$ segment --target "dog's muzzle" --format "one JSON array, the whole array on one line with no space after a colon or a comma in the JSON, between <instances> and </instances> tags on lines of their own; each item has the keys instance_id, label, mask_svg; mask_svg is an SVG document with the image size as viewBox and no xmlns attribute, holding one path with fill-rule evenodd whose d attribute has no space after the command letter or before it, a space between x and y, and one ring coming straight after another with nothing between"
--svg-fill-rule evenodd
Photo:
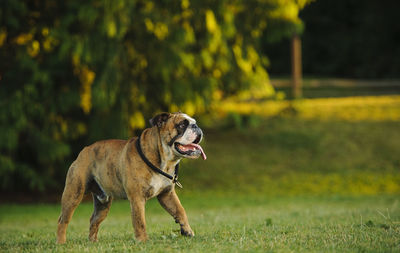
<instances>
[{"instance_id":1,"label":"dog's muzzle","mask_svg":"<svg viewBox=\"0 0 400 253\"><path fill-rule=\"evenodd\" d=\"M197 137L196 138L192 143L187 144L183 144L178 142L174 142L174 147L179 154L189 157L198 157L201 155L204 160L207 158L202 148L199 144L201 141L203 137L203 133L201 129L195 124L193 124L189 126L193 132L194 133L195 133Z\"/></svg>"}]
</instances>

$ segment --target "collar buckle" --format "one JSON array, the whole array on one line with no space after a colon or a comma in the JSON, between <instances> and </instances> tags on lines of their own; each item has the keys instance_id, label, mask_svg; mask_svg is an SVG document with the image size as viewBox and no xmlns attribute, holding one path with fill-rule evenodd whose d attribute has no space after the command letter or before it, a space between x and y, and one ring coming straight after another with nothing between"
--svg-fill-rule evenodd
<instances>
[{"instance_id":1,"label":"collar buckle","mask_svg":"<svg viewBox=\"0 0 400 253\"><path fill-rule=\"evenodd\" d=\"M176 173L173 180L173 183L177 186L182 189L183 188L182 184L178 181L178 176Z\"/></svg>"}]
</instances>

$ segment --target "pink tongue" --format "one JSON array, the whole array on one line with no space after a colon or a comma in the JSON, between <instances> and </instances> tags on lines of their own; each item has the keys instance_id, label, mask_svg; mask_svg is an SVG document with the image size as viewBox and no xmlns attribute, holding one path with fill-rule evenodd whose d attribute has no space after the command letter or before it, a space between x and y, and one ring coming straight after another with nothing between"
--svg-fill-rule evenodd
<instances>
[{"instance_id":1,"label":"pink tongue","mask_svg":"<svg viewBox=\"0 0 400 253\"><path fill-rule=\"evenodd\" d=\"M192 147L196 149L200 150L202 158L204 159L202 160L206 160L207 159L206 155L203 150L201 146L197 144L191 143L192 144L183 145L186 147Z\"/></svg>"}]
</instances>

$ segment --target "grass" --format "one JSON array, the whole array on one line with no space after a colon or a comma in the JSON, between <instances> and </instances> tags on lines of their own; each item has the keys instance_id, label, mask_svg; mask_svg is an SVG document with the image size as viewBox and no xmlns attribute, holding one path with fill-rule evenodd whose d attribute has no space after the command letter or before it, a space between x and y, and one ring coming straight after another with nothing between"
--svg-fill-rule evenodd
<instances>
[{"instance_id":1,"label":"grass","mask_svg":"<svg viewBox=\"0 0 400 253\"><path fill-rule=\"evenodd\" d=\"M208 156L207 161L196 160L183 162L180 177L185 188L184 193L189 192L208 191L224 193L228 189L233 192L260 193L270 196L317 195L330 195L334 194L349 195L400 194L400 175L398 171L400 167L400 122L394 121L381 121L371 122L361 121L351 122L340 120L321 121L296 118L281 118L269 119L259 118L257 126L239 130L231 130L207 131L204 143L204 149Z\"/></svg>"},{"instance_id":2,"label":"grass","mask_svg":"<svg viewBox=\"0 0 400 253\"><path fill-rule=\"evenodd\" d=\"M84 203L79 206L72 220L68 233L68 243L64 245L55 245L56 225L60 207L56 204L18 205L6 204L0 205L0 252L82 252L105 251L160 252L372 252L400 252L400 96L396 96L304 99L291 104L287 101L226 101L214 111L219 116L228 115L224 121L213 122L220 127L205 128L205 139L202 145L208 157L207 161L197 160L184 160L180 170L180 179L185 189L177 190L196 234L196 238L184 238L179 235L179 228L155 200L150 201L147 206L147 226L150 239L148 243L138 243L134 240L127 201L116 201L111 208L110 214L100 229L98 243L90 243L87 238L89 220L92 210L92 203ZM207 125L207 119L199 119L199 125Z\"/></svg>"},{"instance_id":3,"label":"grass","mask_svg":"<svg viewBox=\"0 0 400 253\"><path fill-rule=\"evenodd\" d=\"M389 95L400 94L400 89L399 80L370 80L348 79L323 78L304 77L302 87L303 98L339 97L360 96L368 96ZM285 93L289 97L292 92L291 87L291 77L281 77L283 78L271 79L271 83L275 86L275 91Z\"/></svg>"},{"instance_id":4,"label":"grass","mask_svg":"<svg viewBox=\"0 0 400 253\"><path fill-rule=\"evenodd\" d=\"M396 85L391 86L378 86L356 87L334 87L330 86L316 87L309 87L305 86L302 90L304 98L311 98L332 97L355 96L372 96L381 95L400 94L400 86ZM279 87L275 89L278 92L283 92L287 94L291 94L291 87Z\"/></svg>"},{"instance_id":5,"label":"grass","mask_svg":"<svg viewBox=\"0 0 400 253\"><path fill-rule=\"evenodd\" d=\"M351 122L360 121L400 121L400 95L391 95L389 96L375 96L353 97L331 98L325 98L303 99L296 101L283 100L279 101L266 100L262 101L238 101L235 99L225 100L213 109L220 115L232 114L251 115L256 115L264 117L279 117L296 116L296 119L304 119L315 120L332 121L342 120Z\"/></svg>"},{"instance_id":6,"label":"grass","mask_svg":"<svg viewBox=\"0 0 400 253\"><path fill-rule=\"evenodd\" d=\"M86 252L91 251L172 252L180 251L189 252L377 252L400 251L400 198L396 196L364 197L282 198L268 198L261 196L232 196L219 197L204 195L200 197L184 197L182 200L196 235L193 239L179 236L178 227L170 216L154 201L150 201L147 206L147 226L150 239L147 243L138 243L134 241L129 212L129 204L125 201L118 201L113 204L109 215L100 228L98 243L92 243L87 240L88 222L92 209L91 203L84 203L79 206L69 227L67 245L55 245L56 222L59 212L59 205L4 205L0 207L0 252Z\"/></svg>"},{"instance_id":7,"label":"grass","mask_svg":"<svg viewBox=\"0 0 400 253\"><path fill-rule=\"evenodd\" d=\"M219 125L218 129L207 129L203 145L209 159L205 162L199 160L183 161L180 179L185 187L185 192L208 191L223 194L228 188L230 192L260 193L270 196L293 196L304 195L313 196L340 195L347 196L389 194L400 194L400 155L400 95L387 96L305 99L291 103L287 101L246 101L226 100L215 111L219 121L199 120L208 124ZM220 115L228 115L225 121L220 120Z\"/></svg>"}]
</instances>

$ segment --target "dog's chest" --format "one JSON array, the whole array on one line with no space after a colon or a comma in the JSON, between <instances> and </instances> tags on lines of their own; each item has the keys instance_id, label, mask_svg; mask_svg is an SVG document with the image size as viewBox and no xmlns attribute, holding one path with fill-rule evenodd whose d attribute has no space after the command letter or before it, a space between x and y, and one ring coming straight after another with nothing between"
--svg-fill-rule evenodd
<instances>
[{"instance_id":1,"label":"dog's chest","mask_svg":"<svg viewBox=\"0 0 400 253\"><path fill-rule=\"evenodd\" d=\"M151 179L149 185L149 187L146 192L146 198L151 198L156 196L162 192L168 190L172 187L172 183L170 179L163 177L165 176L158 175L154 175Z\"/></svg>"}]
</instances>

